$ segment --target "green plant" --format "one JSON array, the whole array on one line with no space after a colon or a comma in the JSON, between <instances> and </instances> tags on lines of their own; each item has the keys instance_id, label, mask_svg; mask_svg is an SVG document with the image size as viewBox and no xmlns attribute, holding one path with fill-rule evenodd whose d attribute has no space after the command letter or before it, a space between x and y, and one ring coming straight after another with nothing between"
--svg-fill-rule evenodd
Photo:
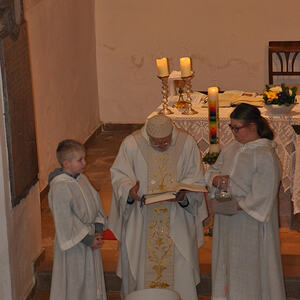
<instances>
[{"instance_id":1,"label":"green plant","mask_svg":"<svg viewBox=\"0 0 300 300\"><path fill-rule=\"evenodd\" d=\"M208 164L211 165L215 163L219 155L219 152L211 152L213 153L208 152L203 158L203 162Z\"/></svg>"}]
</instances>

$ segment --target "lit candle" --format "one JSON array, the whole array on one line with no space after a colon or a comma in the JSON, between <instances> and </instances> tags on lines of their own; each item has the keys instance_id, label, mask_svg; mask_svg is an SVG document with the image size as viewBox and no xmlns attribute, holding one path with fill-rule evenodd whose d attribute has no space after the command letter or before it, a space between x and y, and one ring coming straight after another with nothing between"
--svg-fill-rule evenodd
<instances>
[{"instance_id":1,"label":"lit candle","mask_svg":"<svg viewBox=\"0 0 300 300\"><path fill-rule=\"evenodd\" d=\"M181 77L188 77L192 75L191 65L191 61L190 57L184 57L180 58L180 65L181 73Z\"/></svg>"},{"instance_id":2,"label":"lit candle","mask_svg":"<svg viewBox=\"0 0 300 300\"><path fill-rule=\"evenodd\" d=\"M169 76L169 71L168 62L167 58L163 57L165 58L157 59L156 58L156 62L158 71L158 76L160 77L164 77Z\"/></svg>"},{"instance_id":3,"label":"lit candle","mask_svg":"<svg viewBox=\"0 0 300 300\"><path fill-rule=\"evenodd\" d=\"M218 87L211 87L209 88L208 89L208 102L209 100L212 101L218 101Z\"/></svg>"},{"instance_id":4,"label":"lit candle","mask_svg":"<svg viewBox=\"0 0 300 300\"><path fill-rule=\"evenodd\" d=\"M210 153L214 152L218 152L219 148L218 143L218 124L219 120L218 99L218 88L216 87L212 87L208 88L208 107L209 135L210 147L209 151ZM216 145L214 146L211 145Z\"/></svg>"}]
</instances>

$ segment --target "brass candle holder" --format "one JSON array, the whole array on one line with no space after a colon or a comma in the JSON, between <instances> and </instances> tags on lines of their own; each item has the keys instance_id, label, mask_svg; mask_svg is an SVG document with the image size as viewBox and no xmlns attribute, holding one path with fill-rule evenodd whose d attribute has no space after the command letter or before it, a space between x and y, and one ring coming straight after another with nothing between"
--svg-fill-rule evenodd
<instances>
[{"instance_id":1,"label":"brass candle holder","mask_svg":"<svg viewBox=\"0 0 300 300\"><path fill-rule=\"evenodd\" d=\"M178 80L176 81L175 82L175 87L177 84L178 92L179 96L177 102L173 104L172 108L182 109L187 108L187 103L184 99L183 95L184 91L184 81L182 80Z\"/></svg>"},{"instance_id":2,"label":"brass candle holder","mask_svg":"<svg viewBox=\"0 0 300 300\"><path fill-rule=\"evenodd\" d=\"M172 105L174 106L171 107L179 109L187 108L188 103L184 100L183 93L183 91L180 87L178 91L179 97L176 103Z\"/></svg>"},{"instance_id":3,"label":"brass candle holder","mask_svg":"<svg viewBox=\"0 0 300 300\"><path fill-rule=\"evenodd\" d=\"M187 97L186 101L187 105L186 109L181 113L185 115L190 115L197 114L198 112L192 108L192 102L191 104L192 98L191 100L192 86L191 81L194 74L194 71L191 76L186 77L182 77L183 81L184 80L186 88Z\"/></svg>"},{"instance_id":4,"label":"brass candle holder","mask_svg":"<svg viewBox=\"0 0 300 300\"><path fill-rule=\"evenodd\" d=\"M162 77L158 76L162 81L162 90L161 92L163 96L162 104L163 108L157 113L167 115L174 113L168 108L168 77L170 76L166 76Z\"/></svg>"}]
</instances>

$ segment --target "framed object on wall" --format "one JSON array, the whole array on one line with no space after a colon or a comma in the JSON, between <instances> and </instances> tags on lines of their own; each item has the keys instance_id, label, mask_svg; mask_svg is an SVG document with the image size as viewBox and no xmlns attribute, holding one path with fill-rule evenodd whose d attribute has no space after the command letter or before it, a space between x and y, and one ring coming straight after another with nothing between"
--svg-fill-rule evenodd
<instances>
[{"instance_id":1,"label":"framed object on wall","mask_svg":"<svg viewBox=\"0 0 300 300\"><path fill-rule=\"evenodd\" d=\"M38 166L34 112L30 62L27 31L25 21L18 26L17 35L7 33L1 36L1 66L3 78L3 87L5 119L7 142L11 196L13 206L17 205L28 193L30 189L38 180Z\"/></svg>"}]
</instances>

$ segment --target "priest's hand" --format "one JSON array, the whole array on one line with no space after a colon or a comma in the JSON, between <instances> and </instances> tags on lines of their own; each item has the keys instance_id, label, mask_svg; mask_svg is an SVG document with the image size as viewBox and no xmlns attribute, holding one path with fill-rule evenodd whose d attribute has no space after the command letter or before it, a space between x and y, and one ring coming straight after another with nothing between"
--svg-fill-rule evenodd
<instances>
[{"instance_id":1,"label":"priest's hand","mask_svg":"<svg viewBox=\"0 0 300 300\"><path fill-rule=\"evenodd\" d=\"M176 194L176 198L175 201L177 201L180 206L184 208L186 208L189 204L188 198L186 196L186 192L188 191L180 191Z\"/></svg>"},{"instance_id":2,"label":"priest's hand","mask_svg":"<svg viewBox=\"0 0 300 300\"><path fill-rule=\"evenodd\" d=\"M140 185L138 180L135 185L129 190L129 196L136 201L140 201L140 199L141 199L137 193L139 189Z\"/></svg>"},{"instance_id":3,"label":"priest's hand","mask_svg":"<svg viewBox=\"0 0 300 300\"><path fill-rule=\"evenodd\" d=\"M178 202L180 202L184 200L186 192L178 191L180 192L176 193L176 199L174 199Z\"/></svg>"}]
</instances>

